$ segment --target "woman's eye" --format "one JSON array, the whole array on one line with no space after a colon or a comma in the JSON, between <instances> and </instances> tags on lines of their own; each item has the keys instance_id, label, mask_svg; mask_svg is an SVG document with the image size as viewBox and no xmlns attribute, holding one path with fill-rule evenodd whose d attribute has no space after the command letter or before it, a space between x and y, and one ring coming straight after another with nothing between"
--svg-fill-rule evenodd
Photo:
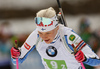
<instances>
[{"instance_id":1,"label":"woman's eye","mask_svg":"<svg viewBox=\"0 0 100 69\"><path fill-rule=\"evenodd\" d=\"M51 33L46 33L49 34Z\"/></svg>"}]
</instances>

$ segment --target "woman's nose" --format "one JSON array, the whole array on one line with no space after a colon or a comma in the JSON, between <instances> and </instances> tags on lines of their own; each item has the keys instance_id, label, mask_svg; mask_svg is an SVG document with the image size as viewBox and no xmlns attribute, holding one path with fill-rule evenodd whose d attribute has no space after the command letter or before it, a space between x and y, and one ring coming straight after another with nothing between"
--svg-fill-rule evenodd
<instances>
[{"instance_id":1,"label":"woman's nose","mask_svg":"<svg viewBox=\"0 0 100 69\"><path fill-rule=\"evenodd\" d=\"M44 34L43 33L42 38L47 38L47 36L48 35Z\"/></svg>"}]
</instances>

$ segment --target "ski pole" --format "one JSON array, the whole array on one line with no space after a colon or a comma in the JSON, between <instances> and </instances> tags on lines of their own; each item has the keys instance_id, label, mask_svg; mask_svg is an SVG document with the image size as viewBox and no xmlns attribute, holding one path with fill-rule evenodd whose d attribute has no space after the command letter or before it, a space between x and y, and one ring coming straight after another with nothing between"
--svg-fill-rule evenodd
<instances>
[{"instance_id":1,"label":"ski pole","mask_svg":"<svg viewBox=\"0 0 100 69\"><path fill-rule=\"evenodd\" d=\"M72 46L75 54L77 51L76 47L72 44ZM85 67L83 63L81 62L80 62L83 69L85 69Z\"/></svg>"},{"instance_id":2,"label":"ski pole","mask_svg":"<svg viewBox=\"0 0 100 69\"><path fill-rule=\"evenodd\" d=\"M18 58L16 58L16 69L19 69ZM17 48L18 50L17 40L15 40L15 48Z\"/></svg>"}]
</instances>

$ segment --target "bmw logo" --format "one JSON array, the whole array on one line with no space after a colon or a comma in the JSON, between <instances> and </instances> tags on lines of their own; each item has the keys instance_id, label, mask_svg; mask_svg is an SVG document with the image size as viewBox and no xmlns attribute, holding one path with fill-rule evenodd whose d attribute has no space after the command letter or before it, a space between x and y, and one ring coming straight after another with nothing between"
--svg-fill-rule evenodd
<instances>
[{"instance_id":1,"label":"bmw logo","mask_svg":"<svg viewBox=\"0 0 100 69\"><path fill-rule=\"evenodd\" d=\"M57 49L55 47L51 46L49 46L46 50L47 55L51 57L55 57L57 54Z\"/></svg>"}]
</instances>

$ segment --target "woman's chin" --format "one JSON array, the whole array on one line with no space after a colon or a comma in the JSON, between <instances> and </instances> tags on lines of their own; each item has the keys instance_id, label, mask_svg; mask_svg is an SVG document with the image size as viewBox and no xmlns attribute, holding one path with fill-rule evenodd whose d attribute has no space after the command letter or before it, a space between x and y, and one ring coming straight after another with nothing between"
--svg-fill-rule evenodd
<instances>
[{"instance_id":1,"label":"woman's chin","mask_svg":"<svg viewBox=\"0 0 100 69\"><path fill-rule=\"evenodd\" d=\"M51 42L44 41L46 42L44 43L50 44Z\"/></svg>"}]
</instances>

